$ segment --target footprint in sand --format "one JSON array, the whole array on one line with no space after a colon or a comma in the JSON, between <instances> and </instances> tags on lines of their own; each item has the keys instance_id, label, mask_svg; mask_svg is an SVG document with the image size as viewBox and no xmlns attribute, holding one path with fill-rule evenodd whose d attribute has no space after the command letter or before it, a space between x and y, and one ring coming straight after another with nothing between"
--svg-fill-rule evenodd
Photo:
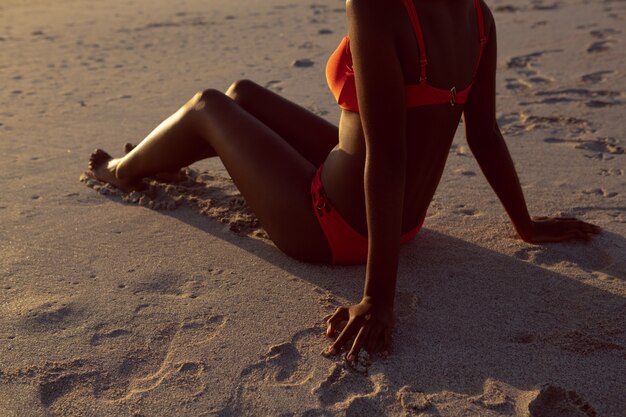
<instances>
[{"instance_id":1,"label":"footprint in sand","mask_svg":"<svg viewBox=\"0 0 626 417\"><path fill-rule=\"evenodd\" d=\"M304 59L298 59L292 62L291 66L298 68L308 68L314 66L314 61L311 60L307 58L302 58Z\"/></svg>"},{"instance_id":2,"label":"footprint in sand","mask_svg":"<svg viewBox=\"0 0 626 417\"><path fill-rule=\"evenodd\" d=\"M465 157L470 157L470 151L467 146L454 144L450 147L450 153L453 153L458 156Z\"/></svg>"},{"instance_id":3,"label":"footprint in sand","mask_svg":"<svg viewBox=\"0 0 626 417\"><path fill-rule=\"evenodd\" d=\"M432 393L425 393L408 386L401 388L395 396L403 409L411 416L444 416L457 417L466 416L499 417L506 415L512 415L514 408L513 400L506 395L500 382L488 378L483 385L483 392L473 396L456 392L444 391Z\"/></svg>"},{"instance_id":4,"label":"footprint in sand","mask_svg":"<svg viewBox=\"0 0 626 417\"><path fill-rule=\"evenodd\" d=\"M557 2L550 3L546 4L543 1L539 0L535 0L531 2L533 3L532 9L535 10L545 11L550 10L557 10L561 8L561 3L557 1Z\"/></svg>"},{"instance_id":5,"label":"footprint in sand","mask_svg":"<svg viewBox=\"0 0 626 417\"><path fill-rule=\"evenodd\" d=\"M343 364L335 363L329 369L327 375L319 385L313 388L312 392L319 400L322 405L326 406L347 401L351 402L360 397L373 394L377 390L375 385L371 380L360 373L352 371Z\"/></svg>"},{"instance_id":6,"label":"footprint in sand","mask_svg":"<svg viewBox=\"0 0 626 417\"><path fill-rule=\"evenodd\" d=\"M600 137L593 140L584 140L564 139L553 137L549 137L542 140L546 143L553 144L567 144L574 145L574 148L590 152L592 153L583 153L584 156L591 159L606 160L614 159L614 156L624 154L625 150L619 143L617 139L609 137Z\"/></svg>"},{"instance_id":7,"label":"footprint in sand","mask_svg":"<svg viewBox=\"0 0 626 417\"><path fill-rule=\"evenodd\" d=\"M537 71L533 70L525 70L517 72L521 77L513 78L515 77L506 78L505 81L506 82L505 87L509 90L516 92L520 92L530 90L551 84L554 80L554 78L544 75Z\"/></svg>"},{"instance_id":8,"label":"footprint in sand","mask_svg":"<svg viewBox=\"0 0 626 417\"><path fill-rule=\"evenodd\" d=\"M297 5L295 4L289 4L285 5L277 5L273 7L274 9L279 10L284 10L291 9L297 7Z\"/></svg>"},{"instance_id":9,"label":"footprint in sand","mask_svg":"<svg viewBox=\"0 0 626 417\"><path fill-rule=\"evenodd\" d=\"M150 355L146 357L145 339L140 335L125 329L117 329L95 333L91 340L92 348L104 354L112 347L113 340L123 337L134 338L129 345L137 347L126 352L119 362L113 363L107 362L88 364L80 360L67 364L56 364L24 375L29 378L35 378L39 381L40 399L45 406L53 407L53 403L61 402L61 408L69 396L69 401L76 401L75 389L83 396L85 386L92 386L95 397L115 401L127 399L133 396L156 389L163 384L167 385L171 381L184 379L190 381L189 386L198 386L202 392L205 388L198 376L207 370L201 356L206 353L203 349L219 332L225 322L225 318L218 316L189 318L177 326L168 325L156 331L150 339ZM174 360L182 357L186 358L181 362ZM86 412L76 412L84 416ZM183 356L179 349L185 350Z\"/></svg>"},{"instance_id":10,"label":"footprint in sand","mask_svg":"<svg viewBox=\"0 0 626 417\"><path fill-rule=\"evenodd\" d=\"M526 112L513 112L498 116L497 121L504 134L513 136L540 129L551 129L555 131L563 129L567 130L568 134L574 135L592 133L596 131L587 120L566 116L536 116Z\"/></svg>"},{"instance_id":11,"label":"footprint in sand","mask_svg":"<svg viewBox=\"0 0 626 417\"><path fill-rule=\"evenodd\" d=\"M114 339L132 334L131 332L125 329L116 329L101 333L96 333L91 337L90 344L93 346L97 346L101 344L105 341Z\"/></svg>"},{"instance_id":12,"label":"footprint in sand","mask_svg":"<svg viewBox=\"0 0 626 417\"><path fill-rule=\"evenodd\" d=\"M90 384L94 382L98 379L98 373L89 368L82 360L74 360L74 361L58 364L46 364L41 368L36 370L34 374L39 374L39 382L38 384L39 398L43 406L50 407L62 397L77 389L81 389L86 384Z\"/></svg>"},{"instance_id":13,"label":"footprint in sand","mask_svg":"<svg viewBox=\"0 0 626 417\"><path fill-rule=\"evenodd\" d=\"M606 198L612 198L618 195L618 193L616 192L611 192L603 188L593 188L595 189L590 189L582 191L583 194L590 195L595 195Z\"/></svg>"},{"instance_id":14,"label":"footprint in sand","mask_svg":"<svg viewBox=\"0 0 626 417\"><path fill-rule=\"evenodd\" d=\"M283 84L281 80L270 80L263 86L267 89L270 89L274 91L280 92L284 90Z\"/></svg>"},{"instance_id":15,"label":"footprint in sand","mask_svg":"<svg viewBox=\"0 0 626 417\"><path fill-rule=\"evenodd\" d=\"M625 173L622 169L614 168L608 169L610 168L601 168L598 174L602 176L621 176Z\"/></svg>"},{"instance_id":16,"label":"footprint in sand","mask_svg":"<svg viewBox=\"0 0 626 417\"><path fill-rule=\"evenodd\" d=\"M322 329L318 327L301 330L292 337L291 341L272 346L257 362L243 369L240 375L240 382L225 407L216 414L221 417L237 415L293 415L293 399L298 397L300 406L308 410L300 415L313 416L335 414L339 411L348 416L365 415L384 415L373 397L380 391L380 387L362 373L356 372L345 364L342 357L333 358L328 371L323 370L330 362L319 354L325 343L319 339Z\"/></svg>"},{"instance_id":17,"label":"footprint in sand","mask_svg":"<svg viewBox=\"0 0 626 417\"><path fill-rule=\"evenodd\" d=\"M602 40L594 41L587 49L588 54L589 53L593 53L604 52L610 50L612 46L616 44L617 42L616 40L612 39L604 39Z\"/></svg>"},{"instance_id":18,"label":"footprint in sand","mask_svg":"<svg viewBox=\"0 0 626 417\"><path fill-rule=\"evenodd\" d=\"M494 12L509 13L513 13L518 12L522 10L522 8L514 5L507 4L505 5L495 6L493 9Z\"/></svg>"},{"instance_id":19,"label":"footprint in sand","mask_svg":"<svg viewBox=\"0 0 626 417\"><path fill-rule=\"evenodd\" d=\"M593 30L590 33L591 36L596 39L587 49L587 53L593 53L604 52L610 49L614 45L618 43L618 41L610 36L621 33L620 31L610 28L606 29Z\"/></svg>"},{"instance_id":20,"label":"footprint in sand","mask_svg":"<svg viewBox=\"0 0 626 417\"><path fill-rule=\"evenodd\" d=\"M621 155L625 153L625 149L620 145L618 140L612 137L601 137L591 141L582 141L578 143L575 147L579 149L600 153L615 155Z\"/></svg>"},{"instance_id":21,"label":"footprint in sand","mask_svg":"<svg viewBox=\"0 0 626 417\"><path fill-rule=\"evenodd\" d=\"M403 386L398 392L396 396L402 407L406 410L410 412L418 412L427 411L433 405L428 395L420 391L416 391L409 386Z\"/></svg>"},{"instance_id":22,"label":"footprint in sand","mask_svg":"<svg viewBox=\"0 0 626 417\"><path fill-rule=\"evenodd\" d=\"M538 51L523 55L512 57L507 62L507 67L526 77L533 77L542 76L537 72L536 68L541 66L540 58L546 54L559 53L564 51L561 49L555 49L551 50ZM552 80L552 79L546 76L546 80Z\"/></svg>"},{"instance_id":23,"label":"footprint in sand","mask_svg":"<svg viewBox=\"0 0 626 417\"><path fill-rule=\"evenodd\" d=\"M537 257L539 255L544 251L541 247L531 247L527 248L521 249L515 252L513 255L519 259L533 263L536 263Z\"/></svg>"},{"instance_id":24,"label":"footprint in sand","mask_svg":"<svg viewBox=\"0 0 626 417\"><path fill-rule=\"evenodd\" d=\"M603 70L599 71L583 75L580 80L585 83L591 84L595 84L599 83L603 81L609 76L614 74L616 72L609 70Z\"/></svg>"},{"instance_id":25,"label":"footprint in sand","mask_svg":"<svg viewBox=\"0 0 626 417\"><path fill-rule=\"evenodd\" d=\"M549 84L555 80L552 78L535 73L535 74L525 79L523 78L506 78L506 88L510 90L517 91L528 90L533 88L539 85L545 85Z\"/></svg>"},{"instance_id":26,"label":"footprint in sand","mask_svg":"<svg viewBox=\"0 0 626 417\"><path fill-rule=\"evenodd\" d=\"M539 91L534 94L535 97L544 97L539 100L527 102L520 102L519 105L546 104L554 104L574 102L583 102L586 106L594 108L600 108L618 105L623 105L624 103L621 99L622 93L618 91L606 90L593 90L582 88L571 88L567 89L546 91Z\"/></svg>"},{"instance_id":27,"label":"footprint in sand","mask_svg":"<svg viewBox=\"0 0 626 417\"><path fill-rule=\"evenodd\" d=\"M48 301L37 305L27 310L20 321L23 328L27 333L52 332L57 332L73 326L79 326L83 317L83 311L76 305L72 303L65 303L57 301Z\"/></svg>"},{"instance_id":28,"label":"footprint in sand","mask_svg":"<svg viewBox=\"0 0 626 417\"><path fill-rule=\"evenodd\" d=\"M466 216L479 216L480 214L479 210L475 209L476 208L467 207L462 204L457 206L456 207L453 211L454 213Z\"/></svg>"},{"instance_id":29,"label":"footprint in sand","mask_svg":"<svg viewBox=\"0 0 626 417\"><path fill-rule=\"evenodd\" d=\"M45 415L64 415L63 407L57 408L55 404L65 396L84 391L85 386L94 387L105 382L106 376L96 370L93 366L82 359L74 359L69 361L49 361L41 362L19 369L6 368L0 371L0 376L6 381L15 381L26 385L35 387L37 399L42 406L47 408ZM72 399L76 402L76 396ZM37 404L31 404L37 408Z\"/></svg>"},{"instance_id":30,"label":"footprint in sand","mask_svg":"<svg viewBox=\"0 0 626 417\"><path fill-rule=\"evenodd\" d=\"M240 382L227 404L217 415L222 417L238 415L281 415L290 409L294 397L300 397L304 401L316 368L309 357L320 357L319 352L322 348L318 340L321 328L310 328L302 331L293 336L291 341L270 347L267 353L257 362L243 369L240 375Z\"/></svg>"},{"instance_id":31,"label":"footprint in sand","mask_svg":"<svg viewBox=\"0 0 626 417\"><path fill-rule=\"evenodd\" d=\"M226 322L224 316L202 316L186 319L176 327L174 332L168 331L163 339L164 343L164 356L159 367L155 372L145 375L130 377L127 382L127 386L122 398L129 398L155 389L168 380L179 378L193 378L206 371L206 365L202 362L203 349L220 333ZM181 357L179 350L184 350L187 360L180 362L175 359ZM193 353L197 353L197 357L193 357Z\"/></svg>"},{"instance_id":32,"label":"footprint in sand","mask_svg":"<svg viewBox=\"0 0 626 417\"><path fill-rule=\"evenodd\" d=\"M562 388L546 384L528 406L530 417L596 417L597 414L593 407L574 391L567 391Z\"/></svg>"},{"instance_id":33,"label":"footprint in sand","mask_svg":"<svg viewBox=\"0 0 626 417\"><path fill-rule=\"evenodd\" d=\"M562 48L557 50L549 50L533 52L529 54L516 56L512 58L507 61L507 67L512 69L521 70L526 69L537 66L538 64L539 57L547 53L556 52L563 52Z\"/></svg>"},{"instance_id":34,"label":"footprint in sand","mask_svg":"<svg viewBox=\"0 0 626 417\"><path fill-rule=\"evenodd\" d=\"M456 172L455 173L465 177L472 177L477 176L477 173L475 171L463 169L458 169L454 171Z\"/></svg>"}]
</instances>

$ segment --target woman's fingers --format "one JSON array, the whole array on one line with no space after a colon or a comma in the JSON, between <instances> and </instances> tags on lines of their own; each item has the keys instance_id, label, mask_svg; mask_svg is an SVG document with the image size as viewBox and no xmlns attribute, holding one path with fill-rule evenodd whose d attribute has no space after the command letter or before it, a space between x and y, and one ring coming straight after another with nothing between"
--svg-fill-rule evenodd
<instances>
[{"instance_id":1,"label":"woman's fingers","mask_svg":"<svg viewBox=\"0 0 626 417\"><path fill-rule=\"evenodd\" d=\"M592 238L594 234L600 233L600 228L596 226L579 220L569 221L565 223L561 223L561 225L565 226L565 230L571 234L573 239L580 239L588 241Z\"/></svg>"},{"instance_id":2,"label":"woman's fingers","mask_svg":"<svg viewBox=\"0 0 626 417\"><path fill-rule=\"evenodd\" d=\"M534 217L536 228L535 235L528 240L534 243L557 242L571 240L577 240L590 241L594 235L601 232L601 228L597 226L574 218L566 217L546 218L548 217Z\"/></svg>"},{"instance_id":3,"label":"woman's fingers","mask_svg":"<svg viewBox=\"0 0 626 417\"><path fill-rule=\"evenodd\" d=\"M349 316L349 312L348 308L344 307L339 307L335 312L329 319L328 322L330 323L334 323L338 321L343 321L348 320Z\"/></svg>"},{"instance_id":4,"label":"woman's fingers","mask_svg":"<svg viewBox=\"0 0 626 417\"><path fill-rule=\"evenodd\" d=\"M334 355L340 352L341 348L351 337L354 333L357 327L354 321L348 321L346 326L341 333L337 338L334 343L330 346L328 350L328 354Z\"/></svg>"},{"instance_id":5,"label":"woman's fingers","mask_svg":"<svg viewBox=\"0 0 626 417\"><path fill-rule=\"evenodd\" d=\"M360 329L352 345L351 349L348 353L346 357L349 362L353 362L358 358L358 354L364 343L368 337L369 327L367 324L363 324Z\"/></svg>"},{"instance_id":6,"label":"woman's fingers","mask_svg":"<svg viewBox=\"0 0 626 417\"><path fill-rule=\"evenodd\" d=\"M346 357L350 363L355 361L360 351L363 347L370 353L379 352L383 349L387 350L391 337L391 330L393 326L393 311L383 309L379 311L372 308L372 305L365 301L356 305L338 308L333 315L328 318L327 322L328 326L326 332L327 336L332 336L336 333L340 333L334 342L321 353L325 356L333 356L339 353L350 342L350 346ZM345 326L341 330L338 326Z\"/></svg>"},{"instance_id":7,"label":"woman's fingers","mask_svg":"<svg viewBox=\"0 0 626 417\"><path fill-rule=\"evenodd\" d=\"M336 311L328 320L327 323L328 324L326 333L327 337L332 337L341 322L348 321L349 319L349 313L348 309L344 307L339 307Z\"/></svg>"}]
</instances>

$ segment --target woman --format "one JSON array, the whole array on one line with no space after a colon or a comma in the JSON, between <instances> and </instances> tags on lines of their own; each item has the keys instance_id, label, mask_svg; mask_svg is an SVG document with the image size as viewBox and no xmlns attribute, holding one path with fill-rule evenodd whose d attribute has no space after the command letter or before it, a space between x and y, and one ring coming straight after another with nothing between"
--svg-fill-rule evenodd
<instances>
[{"instance_id":1,"label":"woman","mask_svg":"<svg viewBox=\"0 0 626 417\"><path fill-rule=\"evenodd\" d=\"M600 228L575 219L549 218L531 220L511 158L495 119L496 30L490 10L478 0L395 0L391 1L347 0L349 33L326 66L329 84L343 110L339 128L249 81L235 82L225 94L210 89L198 94L160 125L125 157L114 159L99 149L90 158L90 169L95 177L123 189L132 189L143 177L179 169L203 158L219 156L233 180L277 247L292 257L305 261L331 263L367 263L363 299L359 304L339 309L328 321L327 336L333 336L342 322L348 323L327 352L333 356L354 337L347 359L353 362L361 347L371 352L387 352L390 346L399 246L418 232L441 176L458 123L464 117L467 141L481 168L508 213L519 236L529 243L591 238Z\"/></svg>"}]
</instances>

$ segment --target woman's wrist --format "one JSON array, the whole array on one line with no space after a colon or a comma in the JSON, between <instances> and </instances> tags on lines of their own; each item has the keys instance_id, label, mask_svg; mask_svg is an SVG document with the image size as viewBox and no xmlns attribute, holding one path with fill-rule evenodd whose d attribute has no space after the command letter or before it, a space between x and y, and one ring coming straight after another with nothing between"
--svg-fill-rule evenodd
<instances>
[{"instance_id":1,"label":"woman's wrist","mask_svg":"<svg viewBox=\"0 0 626 417\"><path fill-rule=\"evenodd\" d=\"M513 224L518 234L523 240L527 240L531 238L533 234L534 228L533 229L534 223L529 216L522 221L519 221Z\"/></svg>"},{"instance_id":2,"label":"woman's wrist","mask_svg":"<svg viewBox=\"0 0 626 417\"><path fill-rule=\"evenodd\" d=\"M388 295L376 295L364 294L362 298L361 303L369 304L374 305L381 308L386 308L393 309L394 303L394 298L395 300L394 294Z\"/></svg>"}]
</instances>

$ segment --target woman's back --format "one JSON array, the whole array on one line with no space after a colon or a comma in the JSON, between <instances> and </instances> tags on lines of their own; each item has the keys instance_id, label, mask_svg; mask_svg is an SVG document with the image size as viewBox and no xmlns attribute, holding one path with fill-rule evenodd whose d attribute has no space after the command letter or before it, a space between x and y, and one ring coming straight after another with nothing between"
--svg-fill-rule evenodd
<instances>
[{"instance_id":1,"label":"woman's back","mask_svg":"<svg viewBox=\"0 0 626 417\"><path fill-rule=\"evenodd\" d=\"M483 6L477 14L475 0L464 0L460 2L416 2L415 9L422 34L425 55L427 59L426 80L421 80L422 68L416 31L408 12L401 0L388 2L388 13L378 30L391 32L389 48L395 50L404 86L417 85L424 81L434 88L444 91L463 91L471 85L474 78L481 53L481 27L484 19L484 40L488 36L492 18ZM453 137L463 112L463 104L453 101L445 104L423 105L408 109L406 117L406 174L403 219L403 230L408 230L419 224L424 215L441 176ZM341 120L339 145L329 156L324 166L323 178L328 196L357 231L366 235L367 228L363 179L366 151L361 114L344 110ZM361 53L368 54L367 45L353 45L352 50L361 48ZM382 79L377 82L385 83L389 81ZM381 61L379 65L389 65Z\"/></svg>"}]
</instances>

